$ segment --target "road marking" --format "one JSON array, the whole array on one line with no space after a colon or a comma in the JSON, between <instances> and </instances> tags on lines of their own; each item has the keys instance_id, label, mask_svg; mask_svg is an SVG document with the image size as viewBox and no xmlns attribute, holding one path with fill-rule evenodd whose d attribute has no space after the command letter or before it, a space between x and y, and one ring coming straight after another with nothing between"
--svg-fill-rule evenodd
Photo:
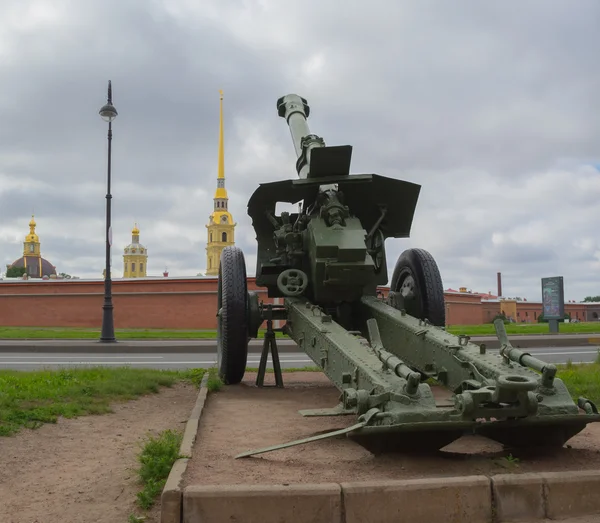
<instances>
[{"instance_id":1,"label":"road marking","mask_svg":"<svg viewBox=\"0 0 600 523\"><path fill-rule=\"evenodd\" d=\"M14 361L0 362L0 366L8 364L13 365L87 365L91 364L108 365L129 365L152 364L158 363L162 366L166 365L193 364L215 364L217 360L205 361L200 361L196 360L190 361L165 361L161 362L151 361L100 361L68 361L62 362L58 361ZM312 360L289 360L285 363L312 363ZM254 361L250 360L247 364L254 364L258 365L260 361Z\"/></svg>"},{"instance_id":2,"label":"road marking","mask_svg":"<svg viewBox=\"0 0 600 523\"><path fill-rule=\"evenodd\" d=\"M132 360L148 361L153 360L153 363L159 363L172 361L163 356L113 356L115 357L107 356L47 356L45 358L38 356L8 356L0 355L0 361L4 361L11 363L15 360L33 360L38 361L42 359L45 361L54 361L58 363L62 361L93 361L116 360L121 360L134 361ZM294 362L299 356L289 356L283 359L280 355L279 360L283 363ZM208 360L194 360L200 363L205 362L207 364ZM260 359L249 359L248 361L260 362ZM270 355L267 361L272 361ZM216 361L216 356L214 359L209 361ZM187 355L179 356L185 358ZM308 359L305 361L313 361Z\"/></svg>"},{"instance_id":3,"label":"road marking","mask_svg":"<svg viewBox=\"0 0 600 523\"><path fill-rule=\"evenodd\" d=\"M150 359L164 359L164 356L149 356L110 356L111 359ZM26 359L30 359L39 358L39 355L35 356L19 355L0 355L0 359L8 359L13 358ZM73 356L46 356L49 358L58 360L63 359L73 359ZM103 356L85 355L77 355L77 359L89 358L93 358L97 359Z\"/></svg>"},{"instance_id":4,"label":"road marking","mask_svg":"<svg viewBox=\"0 0 600 523\"><path fill-rule=\"evenodd\" d=\"M59 356L45 355L45 358L50 359L55 359L59 360L64 359L69 360L76 359L81 360L89 358L96 359L101 359L103 358L116 360L119 359L126 359L130 360L137 359L141 359L145 360L152 359L166 359L167 356L156 356L151 355L139 356L120 356L91 354L87 355L77 353L69 356ZM10 355L0 354L0 359L12 359L16 358L21 359L39 359L40 355L31 356L25 355L15 354ZM284 361L290 358L297 358L299 355L288 354L286 355L280 355L280 360ZM186 357L191 355L184 354ZM169 354L168 357L173 355ZM203 354L198 356L203 356Z\"/></svg>"}]
</instances>

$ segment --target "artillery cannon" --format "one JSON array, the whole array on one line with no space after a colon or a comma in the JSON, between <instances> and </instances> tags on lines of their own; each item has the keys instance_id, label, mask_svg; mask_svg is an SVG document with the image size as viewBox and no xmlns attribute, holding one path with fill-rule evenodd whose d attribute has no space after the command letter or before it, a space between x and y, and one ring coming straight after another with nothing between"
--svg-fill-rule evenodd
<instances>
[{"instance_id":1,"label":"artillery cannon","mask_svg":"<svg viewBox=\"0 0 600 523\"><path fill-rule=\"evenodd\" d=\"M381 296L377 288L389 282L384 243L387 238L408 238L421 186L375 174L350 174L352 146L326 146L322 138L311 133L306 122L310 112L306 99L291 94L277 100L278 113L288 124L297 156L297 179L261 184L247 202L257 240L256 285L266 288L268 297L283 297L283 305L264 304L255 292L248 292L244 255L238 247L226 247L221 254L218 282L218 373L227 384L237 384L244 378L249 342L266 319L268 328L259 376L261 384L268 348L276 345L271 321L278 319L286 321L282 330L318 365L340 391L339 404L329 409L304 410L304 416L357 415L357 423L340 431L245 453L238 458L344 433L373 453L400 451L436 451L465 434L480 434L510 447L561 446L589 423L600 421L597 407L587 398L572 399L564 383L555 376L557 368L511 346L501 321L494 324L502 346L496 355L462 337L445 332L445 308L442 282L437 264L427 250L406 249L395 263L388 296ZM453 405L438 406L427 382L430 377L452 392ZM275 215L277 202L299 204L298 212ZM278 385L282 385L278 357L272 352Z\"/></svg>"}]
</instances>

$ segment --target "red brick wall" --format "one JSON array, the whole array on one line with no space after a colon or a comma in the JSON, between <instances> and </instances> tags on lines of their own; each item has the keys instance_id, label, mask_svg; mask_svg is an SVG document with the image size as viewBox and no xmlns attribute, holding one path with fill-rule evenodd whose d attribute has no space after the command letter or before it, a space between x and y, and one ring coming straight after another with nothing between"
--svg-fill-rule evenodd
<instances>
[{"instance_id":1,"label":"red brick wall","mask_svg":"<svg viewBox=\"0 0 600 523\"><path fill-rule=\"evenodd\" d=\"M479 295L464 293L445 293L446 317L446 325L465 325L478 324L482 323L482 314L481 299Z\"/></svg>"},{"instance_id":2,"label":"red brick wall","mask_svg":"<svg viewBox=\"0 0 600 523\"><path fill-rule=\"evenodd\" d=\"M214 329L216 324L217 278L161 278L153 279L113 280L114 321L117 328ZM31 281L0 281L0 326L75 327L101 328L104 281L63 280ZM446 321L447 325L467 325L487 323L500 311L500 304L496 302L482 302L478 295L466 293L445 293ZM517 302L518 322L523 318L535 323L542 310L541 302ZM600 310L599 306L571 303L565 303L565 310L584 322L585 314L592 319L588 309ZM258 290L263 301L270 302L263 289L256 287L254 278L248 278L248 290ZM387 289L382 287L383 294L387 295Z\"/></svg>"},{"instance_id":3,"label":"red brick wall","mask_svg":"<svg viewBox=\"0 0 600 523\"><path fill-rule=\"evenodd\" d=\"M483 301L482 304L482 323L488 323L492 321L500 312L500 303L497 301Z\"/></svg>"},{"instance_id":4,"label":"red brick wall","mask_svg":"<svg viewBox=\"0 0 600 523\"><path fill-rule=\"evenodd\" d=\"M112 287L115 328L211 329L216 328L217 279L212 279L114 280ZM104 299L104 281L93 281L64 280L60 281L37 281L1 282L0 287L0 326L55 326L100 328L102 319L102 307ZM257 289L254 279L249 279L248 288L263 293L264 289ZM265 296L260 296L264 301L273 302Z\"/></svg>"},{"instance_id":5,"label":"red brick wall","mask_svg":"<svg viewBox=\"0 0 600 523\"><path fill-rule=\"evenodd\" d=\"M523 319L527 323L537 323L539 317L543 311L542 302L517 302L517 316L516 320L521 323ZM590 308L586 304L580 303L567 303L565 305L565 312L570 314L572 319L578 319L581 321L585 321L587 308Z\"/></svg>"}]
</instances>

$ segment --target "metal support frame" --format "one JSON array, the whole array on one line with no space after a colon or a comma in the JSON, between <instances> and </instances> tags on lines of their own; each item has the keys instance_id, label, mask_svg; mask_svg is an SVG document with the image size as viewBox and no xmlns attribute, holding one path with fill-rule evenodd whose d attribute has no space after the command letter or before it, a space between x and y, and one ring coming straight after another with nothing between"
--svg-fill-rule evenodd
<instances>
[{"instance_id":1,"label":"metal support frame","mask_svg":"<svg viewBox=\"0 0 600 523\"><path fill-rule=\"evenodd\" d=\"M401 443L398 432L413 433L415 442L429 440L431 447L448 444L463 433L479 433L506 444L537 444L542 440L560 445L584 428L587 423L600 421L593 404L584 398L580 401L590 413L585 416L578 415L578 410L563 382L552 375L552 368L523 354L506 351L501 355L487 354L465 337L452 335L419 319L412 317L376 298L364 296L357 311L363 340L346 330L320 308L301 298L287 298L288 332L302 350L320 367L342 393L339 411L353 410L359 417L377 409L369 424L355 431L350 437L369 438L379 435L386 445L407 446L406 440ZM433 377L454 393L454 406L445 408L437 406L429 385L416 379L419 374L422 378ZM482 424L482 419L496 421Z\"/></svg>"},{"instance_id":2,"label":"metal support frame","mask_svg":"<svg viewBox=\"0 0 600 523\"><path fill-rule=\"evenodd\" d=\"M264 380L269 352L271 352L275 377L276 387L280 388L284 387L275 333L273 326L273 308L271 304L267 304L264 309L267 323L267 329L264 338L263 348L256 381L256 385L259 387L264 387Z\"/></svg>"}]
</instances>

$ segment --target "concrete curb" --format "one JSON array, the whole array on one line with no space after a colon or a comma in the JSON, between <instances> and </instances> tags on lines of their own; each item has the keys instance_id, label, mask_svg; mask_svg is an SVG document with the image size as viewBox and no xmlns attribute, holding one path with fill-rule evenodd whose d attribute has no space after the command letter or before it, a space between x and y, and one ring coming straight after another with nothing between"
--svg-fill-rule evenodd
<instances>
[{"instance_id":1,"label":"concrete curb","mask_svg":"<svg viewBox=\"0 0 600 523\"><path fill-rule=\"evenodd\" d=\"M430 523L434 521L481 523L500 523L521 521L534 522L595 515L600 515L600 470L557 473L533 473L478 476L342 483L275 485L196 485L185 487L181 497L181 519L161 520L180 523L239 521L250 523L302 522L325 523L388 523L402 521L414 523Z\"/></svg>"},{"instance_id":2,"label":"concrete curb","mask_svg":"<svg viewBox=\"0 0 600 523\"><path fill-rule=\"evenodd\" d=\"M180 523L183 518L183 477L187 469L187 465L192 456L193 446L197 436L199 423L206 399L208 391L207 387L208 375L208 370L202 377L196 402L189 417L180 446L179 454L184 457L177 460L172 467L162 492L161 497L161 523Z\"/></svg>"}]
</instances>

